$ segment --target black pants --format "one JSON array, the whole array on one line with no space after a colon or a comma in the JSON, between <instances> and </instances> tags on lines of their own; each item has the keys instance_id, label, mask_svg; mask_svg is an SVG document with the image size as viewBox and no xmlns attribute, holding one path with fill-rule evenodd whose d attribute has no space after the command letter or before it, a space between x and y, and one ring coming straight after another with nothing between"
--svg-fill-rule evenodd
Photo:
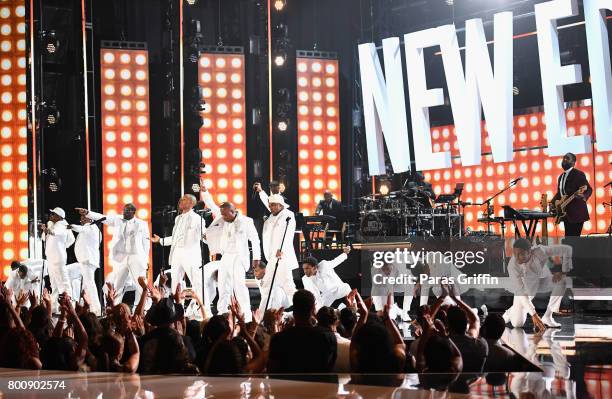
<instances>
[{"instance_id":1,"label":"black pants","mask_svg":"<svg viewBox=\"0 0 612 399\"><path fill-rule=\"evenodd\" d=\"M566 221L564 221L565 237L577 237L581 236L581 232L583 227L584 222L575 223L571 223Z\"/></svg>"}]
</instances>

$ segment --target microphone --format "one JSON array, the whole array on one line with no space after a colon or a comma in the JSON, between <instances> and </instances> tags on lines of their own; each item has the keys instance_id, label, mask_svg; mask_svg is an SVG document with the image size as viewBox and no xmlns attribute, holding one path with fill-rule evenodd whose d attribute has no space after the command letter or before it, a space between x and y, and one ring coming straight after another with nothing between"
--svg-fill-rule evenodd
<instances>
[{"instance_id":1,"label":"microphone","mask_svg":"<svg viewBox=\"0 0 612 399\"><path fill-rule=\"evenodd\" d=\"M519 181L523 180L523 177L521 176L515 179L510 182L510 185L514 185L518 183Z\"/></svg>"},{"instance_id":2,"label":"microphone","mask_svg":"<svg viewBox=\"0 0 612 399\"><path fill-rule=\"evenodd\" d=\"M96 225L100 224L106 220L107 218L105 217L103 217L97 220L92 222L91 224Z\"/></svg>"},{"instance_id":3,"label":"microphone","mask_svg":"<svg viewBox=\"0 0 612 399\"><path fill-rule=\"evenodd\" d=\"M291 219L290 215L289 217L286 218L286 222L288 223Z\"/></svg>"}]
</instances>

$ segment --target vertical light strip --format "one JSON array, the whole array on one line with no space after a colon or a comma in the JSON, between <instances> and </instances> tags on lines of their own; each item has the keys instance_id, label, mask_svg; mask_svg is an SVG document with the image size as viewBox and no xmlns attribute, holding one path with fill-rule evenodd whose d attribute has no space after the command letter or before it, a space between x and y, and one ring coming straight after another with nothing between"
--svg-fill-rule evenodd
<instances>
[{"instance_id":1,"label":"vertical light strip","mask_svg":"<svg viewBox=\"0 0 612 399\"><path fill-rule=\"evenodd\" d=\"M0 3L0 103L0 152L1 156L0 167L0 225L0 279L7 279L11 261L28 257L28 161L26 94L26 39L25 6L23 0L13 0Z\"/></svg>"},{"instance_id":2,"label":"vertical light strip","mask_svg":"<svg viewBox=\"0 0 612 399\"><path fill-rule=\"evenodd\" d=\"M267 0L267 11L268 47L267 51L268 55L268 94L269 132L269 175L271 181L274 177L273 152L273 100L272 93L273 89L272 84L272 50L271 5L271 0Z\"/></svg>"},{"instance_id":3,"label":"vertical light strip","mask_svg":"<svg viewBox=\"0 0 612 399\"><path fill-rule=\"evenodd\" d=\"M101 48L101 54L102 156L103 210L104 214L120 214L124 204L133 203L137 208L137 217L150 223L151 217L150 131L149 110L148 50L116 49ZM110 237L105 231L105 257L108 256ZM106 274L111 270L105 269Z\"/></svg>"},{"instance_id":4,"label":"vertical light strip","mask_svg":"<svg viewBox=\"0 0 612 399\"><path fill-rule=\"evenodd\" d=\"M306 215L313 214L317 204L322 198L325 190L330 190L336 199L341 200L340 155L340 134L338 72L338 60L315 58L297 58L298 162L298 167L300 179L299 188L299 196L300 210Z\"/></svg>"},{"instance_id":5,"label":"vertical light strip","mask_svg":"<svg viewBox=\"0 0 612 399\"><path fill-rule=\"evenodd\" d=\"M85 140L85 151L86 173L87 208L87 209L91 209L91 181L90 158L90 151L89 144L90 140L89 133L88 86L87 55L87 43L86 20L86 7L85 0L81 0L82 22L82 40L83 62L84 102Z\"/></svg>"},{"instance_id":6,"label":"vertical light strip","mask_svg":"<svg viewBox=\"0 0 612 399\"><path fill-rule=\"evenodd\" d=\"M179 105L180 113L179 111L180 125L180 158L179 163L180 167L181 183L180 187L181 197L185 192L185 159L184 155L185 151L184 126L184 117L183 113L184 105L184 101L183 97L184 93L184 71L183 48L183 11L184 13L183 4L183 0L178 0L179 6L179 82L180 89L179 98Z\"/></svg>"},{"instance_id":7,"label":"vertical light strip","mask_svg":"<svg viewBox=\"0 0 612 399\"><path fill-rule=\"evenodd\" d=\"M206 186L215 195L218 202L231 201L242 213L246 212L246 139L244 63L245 56L241 54L209 53L204 53L199 56L198 79L203 98L209 106L208 110L202 113L202 126L200 130L200 148L202 152L202 162L207 165L206 173L201 176Z\"/></svg>"},{"instance_id":8,"label":"vertical light strip","mask_svg":"<svg viewBox=\"0 0 612 399\"><path fill-rule=\"evenodd\" d=\"M37 130L36 128L38 121L36 116L36 110L38 105L36 101L35 90L35 65L34 61L35 37L34 33L36 29L34 22L34 0L30 0L30 29L30 50L29 54L30 76L30 109L32 125L31 132L32 176L32 187L31 192L33 196L33 224L31 241L29 246L31 255L38 258L38 230L36 226L38 222L38 201L37 197L38 183L38 162L37 155L36 134Z\"/></svg>"}]
</instances>

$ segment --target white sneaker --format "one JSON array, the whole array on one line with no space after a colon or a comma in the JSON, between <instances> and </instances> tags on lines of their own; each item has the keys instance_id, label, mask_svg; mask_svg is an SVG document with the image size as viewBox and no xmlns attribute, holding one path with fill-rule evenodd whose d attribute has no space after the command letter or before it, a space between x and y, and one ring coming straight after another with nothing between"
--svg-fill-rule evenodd
<instances>
[{"instance_id":1,"label":"white sneaker","mask_svg":"<svg viewBox=\"0 0 612 399\"><path fill-rule=\"evenodd\" d=\"M555 321L552 317L552 315L546 314L542 317L542 321L547 327L554 328L560 328L561 326L561 324Z\"/></svg>"},{"instance_id":2,"label":"white sneaker","mask_svg":"<svg viewBox=\"0 0 612 399\"><path fill-rule=\"evenodd\" d=\"M402 311L401 313L401 317L402 321L407 322L411 322L411 319L409 315L408 311Z\"/></svg>"},{"instance_id":3,"label":"white sneaker","mask_svg":"<svg viewBox=\"0 0 612 399\"><path fill-rule=\"evenodd\" d=\"M389 311L389 317L393 320L397 319L398 315L402 312L400 308L394 303Z\"/></svg>"}]
</instances>

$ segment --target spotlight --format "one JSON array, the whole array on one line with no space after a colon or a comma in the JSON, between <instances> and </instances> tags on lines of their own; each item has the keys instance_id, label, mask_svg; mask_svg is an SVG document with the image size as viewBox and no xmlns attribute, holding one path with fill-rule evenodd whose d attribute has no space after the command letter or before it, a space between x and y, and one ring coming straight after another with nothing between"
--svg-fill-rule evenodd
<instances>
[{"instance_id":1,"label":"spotlight","mask_svg":"<svg viewBox=\"0 0 612 399\"><path fill-rule=\"evenodd\" d=\"M189 5L193 5L197 3L197 0L186 0L186 1Z\"/></svg>"},{"instance_id":2,"label":"spotlight","mask_svg":"<svg viewBox=\"0 0 612 399\"><path fill-rule=\"evenodd\" d=\"M284 65L287 57L286 53L284 51L280 51L274 58L274 62L276 66L280 67Z\"/></svg>"},{"instance_id":3,"label":"spotlight","mask_svg":"<svg viewBox=\"0 0 612 399\"><path fill-rule=\"evenodd\" d=\"M45 48L48 54L53 54L57 52L60 44L55 31L53 30L47 31L41 31L42 42L43 48Z\"/></svg>"},{"instance_id":4,"label":"spotlight","mask_svg":"<svg viewBox=\"0 0 612 399\"><path fill-rule=\"evenodd\" d=\"M455 5L454 4L454 0L445 0L445 3L449 6Z\"/></svg>"},{"instance_id":5,"label":"spotlight","mask_svg":"<svg viewBox=\"0 0 612 399\"><path fill-rule=\"evenodd\" d=\"M195 183L193 183L191 188L194 193L199 193L200 191L200 185Z\"/></svg>"},{"instance_id":6,"label":"spotlight","mask_svg":"<svg viewBox=\"0 0 612 399\"><path fill-rule=\"evenodd\" d=\"M289 124L288 120L282 120L277 123L277 127L280 132L284 132L287 131Z\"/></svg>"},{"instance_id":7,"label":"spotlight","mask_svg":"<svg viewBox=\"0 0 612 399\"><path fill-rule=\"evenodd\" d=\"M379 188L379 190L380 194L384 195L388 195L390 191L390 188L388 183L387 182L383 182Z\"/></svg>"},{"instance_id":8,"label":"spotlight","mask_svg":"<svg viewBox=\"0 0 612 399\"><path fill-rule=\"evenodd\" d=\"M283 10L286 4L286 0L275 0L274 3L274 8L278 11L279 11Z\"/></svg>"},{"instance_id":9,"label":"spotlight","mask_svg":"<svg viewBox=\"0 0 612 399\"><path fill-rule=\"evenodd\" d=\"M44 169L41 173L46 176L47 187L50 192L58 192L60 189L62 184L59 176L56 169L54 168L50 168L48 169Z\"/></svg>"},{"instance_id":10,"label":"spotlight","mask_svg":"<svg viewBox=\"0 0 612 399\"><path fill-rule=\"evenodd\" d=\"M45 119L47 126L51 126L55 125L59 122L60 114L58 109L54 102L48 103L44 102L40 105L42 105L42 116L44 121Z\"/></svg>"}]
</instances>

